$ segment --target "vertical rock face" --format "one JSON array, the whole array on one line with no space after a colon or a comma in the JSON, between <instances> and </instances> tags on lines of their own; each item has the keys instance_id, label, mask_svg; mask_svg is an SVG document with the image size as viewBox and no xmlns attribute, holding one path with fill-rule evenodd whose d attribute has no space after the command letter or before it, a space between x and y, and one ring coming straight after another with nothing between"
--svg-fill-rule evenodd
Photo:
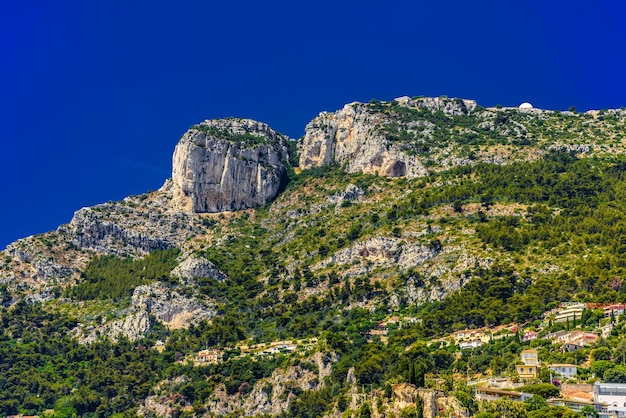
<instances>
[{"instance_id":1,"label":"vertical rock face","mask_svg":"<svg viewBox=\"0 0 626 418\"><path fill-rule=\"evenodd\" d=\"M399 124L399 119L372 104L355 103L349 104L334 113L322 112L306 126L305 135L300 144L300 166L304 169L336 163L345 164L347 172L359 172L382 175L390 177L419 177L427 174L426 168L418 158L407 153L401 143L390 138L389 127ZM402 96L391 103L395 106L412 110L426 109L433 112L439 111L449 116L454 116L468 113L476 108L476 103L470 100L439 98L422 98L412 99ZM414 123L409 122L398 125L402 130L412 135L425 130Z\"/></svg>"},{"instance_id":2,"label":"vertical rock face","mask_svg":"<svg viewBox=\"0 0 626 418\"><path fill-rule=\"evenodd\" d=\"M173 203L179 209L193 213L231 211L261 206L275 198L281 186L286 170L285 165L288 158L286 143L289 139L271 129L267 124L247 119L231 119L208 120L192 127L183 135L176 147L173 158Z\"/></svg>"}]
</instances>

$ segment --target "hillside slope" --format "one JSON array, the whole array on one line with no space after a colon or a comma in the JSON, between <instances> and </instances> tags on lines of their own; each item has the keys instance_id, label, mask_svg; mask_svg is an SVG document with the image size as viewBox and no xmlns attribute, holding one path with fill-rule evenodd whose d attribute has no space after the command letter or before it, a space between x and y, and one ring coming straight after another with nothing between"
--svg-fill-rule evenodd
<instances>
[{"instance_id":1,"label":"hillside slope","mask_svg":"<svg viewBox=\"0 0 626 418\"><path fill-rule=\"evenodd\" d=\"M6 369L0 404L7 413L61 410L63 401L80 414L133 411L170 417L179 413L219 415L289 414L306 417L360 410L367 403L358 396L358 384L384 388L392 383L415 383L414 368L436 375L462 370L464 360L448 352L426 347L425 342L457 329L541 321L544 313L566 300L625 301L622 283L626 267L623 238L626 234L626 110L591 111L584 114L528 109L483 108L468 100L440 98L400 98L390 102L353 103L334 113L322 113L307 125L305 136L296 143L258 122L236 119L209 121L191 128L181 139L174 158L173 177L158 191L78 210L71 222L52 232L22 239L8 246L0 259L3 305L3 352L25 367ZM220 356L229 361L193 368L193 354L207 347L220 348ZM386 343L377 337L368 345L365 335L393 316L404 327L391 329ZM151 370L132 379L140 389L125 393L126 369L134 367ZM84 371L93 364L117 370L106 384L98 369ZM40 386L11 395L17 384L28 387L34 378ZM71 350L75 354L62 364L55 356ZM24 356L34 350L40 357L30 366ZM266 360L250 360L264 349L270 350ZM400 413L399 403L385 406ZM163 349L144 351L155 344Z\"/></svg>"}]
</instances>

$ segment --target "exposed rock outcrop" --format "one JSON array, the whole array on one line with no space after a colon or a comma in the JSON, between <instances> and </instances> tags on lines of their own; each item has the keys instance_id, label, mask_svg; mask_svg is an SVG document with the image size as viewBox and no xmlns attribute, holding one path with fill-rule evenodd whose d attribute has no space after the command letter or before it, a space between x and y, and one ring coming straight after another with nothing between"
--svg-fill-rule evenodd
<instances>
[{"instance_id":1,"label":"exposed rock outcrop","mask_svg":"<svg viewBox=\"0 0 626 418\"><path fill-rule=\"evenodd\" d=\"M364 190L353 184L349 184L343 191L335 194L331 196L329 196L328 201L333 204L340 205L346 202L350 202L358 199L365 195Z\"/></svg>"},{"instance_id":2,"label":"exposed rock outcrop","mask_svg":"<svg viewBox=\"0 0 626 418\"><path fill-rule=\"evenodd\" d=\"M286 143L289 139L271 129L267 124L247 119L228 119L208 120L192 127L182 136L174 151L172 174L175 207L191 213L232 211L261 206L275 198L284 180L285 162L289 160Z\"/></svg>"},{"instance_id":3,"label":"exposed rock outcrop","mask_svg":"<svg viewBox=\"0 0 626 418\"><path fill-rule=\"evenodd\" d=\"M207 260L195 254L188 254L181 256L182 260L178 266L170 273L171 277L177 278L182 280L186 283L192 283L201 278L207 278L214 279L220 282L226 280L227 276L222 272L215 268L215 266Z\"/></svg>"},{"instance_id":4,"label":"exposed rock outcrop","mask_svg":"<svg viewBox=\"0 0 626 418\"><path fill-rule=\"evenodd\" d=\"M324 353L318 352L302 360L310 365L314 364L315 371L301 365L287 367L274 370L271 376L257 381L253 386L248 386L245 391L229 395L223 385L218 386L214 391L208 403L204 405L209 412L209 416L255 416L266 415L277 416L285 412L297 396L295 393L307 390L319 390L324 386L325 378L331 375L333 364L340 358L334 353ZM161 417L176 416L176 411L181 408L172 402L172 397L167 394L160 396L156 395L147 397L138 412L139 416L152 416ZM167 386L172 382L163 381L156 388ZM185 376L179 376L178 381L186 381Z\"/></svg>"},{"instance_id":5,"label":"exposed rock outcrop","mask_svg":"<svg viewBox=\"0 0 626 418\"><path fill-rule=\"evenodd\" d=\"M418 396L421 400L422 406L422 416L425 418L432 418L438 415L437 393L434 390L421 388L417 388L415 385L403 383L404 384L398 384L393 386L393 392L395 404L394 406L399 409L411 405L415 405Z\"/></svg>"},{"instance_id":6,"label":"exposed rock outcrop","mask_svg":"<svg viewBox=\"0 0 626 418\"><path fill-rule=\"evenodd\" d=\"M168 180L159 191L143 195L129 197L121 201L105 203L80 209L74 215L70 223L60 227L59 231L70 236L71 242L79 248L90 249L100 253L136 256L140 256L157 249L164 249L179 245L187 238L204 229L201 220L173 208L171 204L172 196L172 182Z\"/></svg>"},{"instance_id":7,"label":"exposed rock outcrop","mask_svg":"<svg viewBox=\"0 0 626 418\"><path fill-rule=\"evenodd\" d=\"M408 154L401 142L392 140L390 126L397 121L369 104L354 102L333 113L322 112L306 126L305 135L300 144L300 167L305 168L334 164L345 165L347 172L360 172L395 177L406 177L411 178L425 176L427 172L426 167L420 159ZM466 114L476 108L476 103L470 100L439 98L425 98L413 99L403 97L395 100L392 105L412 109L427 109L431 111L440 111L449 116ZM406 123L402 129L411 134L417 142L426 142L428 138L428 121Z\"/></svg>"},{"instance_id":8,"label":"exposed rock outcrop","mask_svg":"<svg viewBox=\"0 0 626 418\"><path fill-rule=\"evenodd\" d=\"M398 264L403 268L407 268L422 264L427 260L437 255L442 249L418 243L414 243L401 245L401 239L393 237L373 237L364 241L358 242L347 248L341 250L336 253L313 268L323 268L331 264L337 264L341 265L350 264L357 260L366 260L369 262L382 265L391 263Z\"/></svg>"},{"instance_id":9,"label":"exposed rock outcrop","mask_svg":"<svg viewBox=\"0 0 626 418\"><path fill-rule=\"evenodd\" d=\"M81 342L87 343L97 340L99 336L106 336L115 339L122 335L126 336L132 341L145 335L153 326L153 318L161 322L170 329L186 328L203 320L213 318L217 312L210 306L206 306L195 299L184 296L174 290L168 288L162 283L157 282L149 285L137 287L133 292L131 308L119 319L93 327L77 327L76 334L82 331Z\"/></svg>"}]
</instances>

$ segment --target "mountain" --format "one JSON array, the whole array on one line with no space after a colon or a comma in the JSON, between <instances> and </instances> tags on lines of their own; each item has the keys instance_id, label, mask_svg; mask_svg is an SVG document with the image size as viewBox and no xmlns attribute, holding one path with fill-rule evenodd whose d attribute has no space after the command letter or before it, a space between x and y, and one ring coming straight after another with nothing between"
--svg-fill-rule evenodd
<instances>
[{"instance_id":1,"label":"mountain","mask_svg":"<svg viewBox=\"0 0 626 418\"><path fill-rule=\"evenodd\" d=\"M173 156L172 176L159 190L78 210L70 222L51 232L15 241L2 252L0 262L3 331L0 355L13 360L2 365L0 408L5 414L54 412L58 416L135 412L145 416L230 415L342 416L343 411L397 414L419 403L428 417L438 413L442 405L461 414L474 408L456 381L465 368L488 376L495 358L511 360L517 349L502 345L473 363L439 337L456 330L521 323L546 328L550 310L565 301L624 302L622 278L626 272L625 237L626 109L563 113L531 108L483 108L470 99L402 97L389 102L352 103L335 112L322 112L306 126L305 135L296 141L257 121L234 118L205 121L191 127L179 140ZM449 386L444 397L429 389L416 389L423 373ZM381 389L373 403L360 393L363 385ZM218 359L201 366L203 356ZM203 348L217 354L198 355Z\"/></svg>"}]
</instances>

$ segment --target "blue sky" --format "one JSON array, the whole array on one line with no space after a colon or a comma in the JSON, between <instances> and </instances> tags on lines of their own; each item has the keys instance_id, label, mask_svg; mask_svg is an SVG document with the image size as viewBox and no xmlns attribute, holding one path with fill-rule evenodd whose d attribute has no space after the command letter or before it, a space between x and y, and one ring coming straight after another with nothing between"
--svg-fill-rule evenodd
<instances>
[{"instance_id":1,"label":"blue sky","mask_svg":"<svg viewBox=\"0 0 626 418\"><path fill-rule=\"evenodd\" d=\"M626 41L626 1L427 1L416 0L219 1L46 1L20 0L0 5L0 178L3 186L0 207L0 249L17 238L50 230L70 220L73 212L81 207L157 189L170 174L172 153L179 136L191 125L208 118L234 116L256 118L293 137L301 136L308 121L324 110L336 110L348 102L419 95L473 98L483 105L516 105L526 100L541 108L586 110L626 106L626 84L624 80Z\"/></svg>"}]
</instances>

